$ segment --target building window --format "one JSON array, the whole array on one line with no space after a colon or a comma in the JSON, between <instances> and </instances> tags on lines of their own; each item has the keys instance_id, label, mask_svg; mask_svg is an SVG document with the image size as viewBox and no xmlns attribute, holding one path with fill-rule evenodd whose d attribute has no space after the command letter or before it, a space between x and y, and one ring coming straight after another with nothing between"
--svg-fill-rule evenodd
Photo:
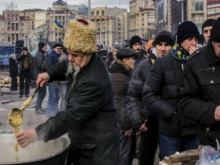
<instances>
[{"instance_id":1,"label":"building window","mask_svg":"<svg viewBox=\"0 0 220 165\"><path fill-rule=\"evenodd\" d=\"M196 1L198 2L194 2L195 10L196 11L203 11L203 2L200 2Z\"/></svg>"},{"instance_id":2,"label":"building window","mask_svg":"<svg viewBox=\"0 0 220 165\"><path fill-rule=\"evenodd\" d=\"M24 34L22 34L22 37L24 37Z\"/></svg>"},{"instance_id":3,"label":"building window","mask_svg":"<svg viewBox=\"0 0 220 165\"><path fill-rule=\"evenodd\" d=\"M23 26L25 24L22 23L21 25Z\"/></svg>"},{"instance_id":4,"label":"building window","mask_svg":"<svg viewBox=\"0 0 220 165\"><path fill-rule=\"evenodd\" d=\"M103 12L102 10L102 16L106 15L105 14L104 10Z\"/></svg>"}]
</instances>

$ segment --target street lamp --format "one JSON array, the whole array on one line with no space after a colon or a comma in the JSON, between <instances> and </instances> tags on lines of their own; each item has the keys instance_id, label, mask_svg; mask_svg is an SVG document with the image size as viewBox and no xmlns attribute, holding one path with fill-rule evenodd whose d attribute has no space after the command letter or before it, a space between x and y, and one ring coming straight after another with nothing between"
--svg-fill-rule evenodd
<instances>
[{"instance_id":1,"label":"street lamp","mask_svg":"<svg viewBox=\"0 0 220 165\"><path fill-rule=\"evenodd\" d=\"M184 20L184 8L183 10L184 4L184 0L176 0L181 3L181 7L182 15L182 21L181 22L185 21Z\"/></svg>"},{"instance_id":2,"label":"street lamp","mask_svg":"<svg viewBox=\"0 0 220 165\"><path fill-rule=\"evenodd\" d=\"M88 20L92 21L91 20L91 0L88 0Z\"/></svg>"}]
</instances>

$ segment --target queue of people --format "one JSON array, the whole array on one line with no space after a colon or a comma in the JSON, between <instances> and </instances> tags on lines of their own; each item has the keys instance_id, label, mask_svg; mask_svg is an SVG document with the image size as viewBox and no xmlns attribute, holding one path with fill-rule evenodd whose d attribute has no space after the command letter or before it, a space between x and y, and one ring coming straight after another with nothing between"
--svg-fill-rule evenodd
<instances>
[{"instance_id":1,"label":"queue of people","mask_svg":"<svg viewBox=\"0 0 220 165\"><path fill-rule=\"evenodd\" d=\"M149 40L144 50L142 46L142 39L136 35L122 45L115 45L112 52L103 51L101 47L96 45L96 29L93 23L85 19L70 20L64 41L64 45L67 50L68 60L59 61L63 46L58 44L53 46L53 52L49 55L44 53L43 44L39 44L40 55L34 59L34 64L39 66L36 79L37 85L43 89L47 82L51 84L66 81L65 109L49 116L48 120L35 128L27 130L16 135L19 146L24 147L38 140L48 141L68 133L71 143L69 154L67 160L67 165L78 164L111 165L132 165L134 156L138 158L139 165L153 165L156 152L159 145L159 154L160 160L175 153L197 148L201 144L216 147L216 139L220 140L219 122L220 118L219 90L220 46L220 17L216 20L208 20L203 23L202 30L204 41L198 46L201 37L197 26L192 21L185 21L179 24L176 34L166 30L159 31L153 39ZM56 109L59 96L55 96L57 87L50 85L48 104ZM43 102L39 101L39 110Z\"/></svg>"}]
</instances>

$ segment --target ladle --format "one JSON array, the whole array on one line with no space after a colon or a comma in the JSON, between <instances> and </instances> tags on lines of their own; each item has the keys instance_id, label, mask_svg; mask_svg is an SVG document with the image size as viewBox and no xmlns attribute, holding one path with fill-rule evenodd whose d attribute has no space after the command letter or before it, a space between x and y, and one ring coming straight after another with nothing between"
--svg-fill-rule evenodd
<instances>
[{"instance_id":1,"label":"ladle","mask_svg":"<svg viewBox=\"0 0 220 165\"><path fill-rule=\"evenodd\" d=\"M12 126L13 127L18 127L22 125L23 123L23 114L22 110L23 112L30 104L37 93L40 87L36 87L36 88L34 92L22 105L19 109L17 108L15 108L11 109L8 115L8 124Z\"/></svg>"}]
</instances>

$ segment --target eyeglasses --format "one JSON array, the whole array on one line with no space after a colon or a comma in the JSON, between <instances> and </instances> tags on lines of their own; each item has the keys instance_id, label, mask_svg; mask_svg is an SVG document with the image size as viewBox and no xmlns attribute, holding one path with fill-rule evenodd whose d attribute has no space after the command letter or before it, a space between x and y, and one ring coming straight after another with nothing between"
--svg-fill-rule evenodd
<instances>
[{"instance_id":1,"label":"eyeglasses","mask_svg":"<svg viewBox=\"0 0 220 165\"><path fill-rule=\"evenodd\" d=\"M62 50L62 48L57 48L58 50Z\"/></svg>"}]
</instances>

